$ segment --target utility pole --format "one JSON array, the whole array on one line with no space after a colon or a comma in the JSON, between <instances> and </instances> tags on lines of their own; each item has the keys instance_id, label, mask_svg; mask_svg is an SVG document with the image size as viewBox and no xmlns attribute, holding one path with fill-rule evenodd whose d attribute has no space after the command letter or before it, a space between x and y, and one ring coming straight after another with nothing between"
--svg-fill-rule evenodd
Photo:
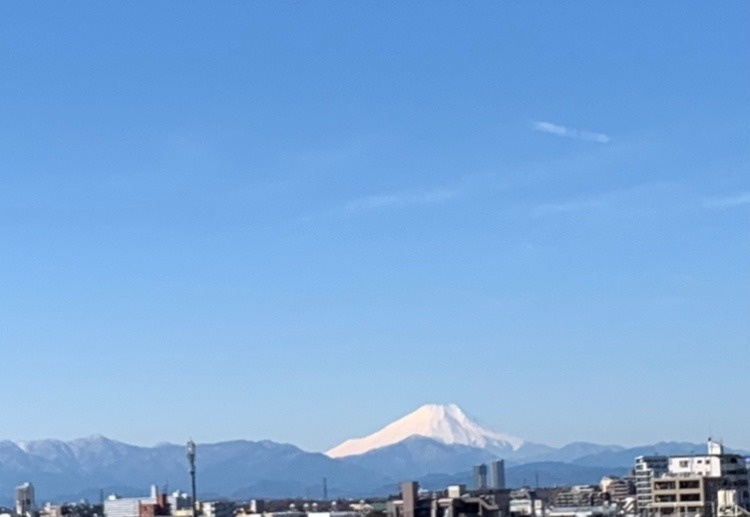
<instances>
[{"instance_id":1,"label":"utility pole","mask_svg":"<svg viewBox=\"0 0 750 517\"><path fill-rule=\"evenodd\" d=\"M195 461L196 455L196 446L192 439L187 442L187 456L189 463L189 472L191 477L192 499L192 517L197 517L196 477Z\"/></svg>"}]
</instances>

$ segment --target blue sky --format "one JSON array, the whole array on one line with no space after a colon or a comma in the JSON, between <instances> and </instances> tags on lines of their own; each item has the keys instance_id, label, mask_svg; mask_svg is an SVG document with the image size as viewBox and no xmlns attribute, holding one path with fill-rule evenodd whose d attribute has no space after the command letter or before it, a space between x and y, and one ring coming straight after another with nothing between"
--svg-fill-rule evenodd
<instances>
[{"instance_id":1,"label":"blue sky","mask_svg":"<svg viewBox=\"0 0 750 517\"><path fill-rule=\"evenodd\" d=\"M531 440L555 445L578 440L636 445L666 439L703 441L709 432L748 449L747 378L750 351L750 3L696 3L298 2L20 3L0 5L0 313L2 438L77 437L96 433L131 442L270 438L321 451L350 436L365 434L427 402L455 402L487 425Z\"/></svg>"}]
</instances>

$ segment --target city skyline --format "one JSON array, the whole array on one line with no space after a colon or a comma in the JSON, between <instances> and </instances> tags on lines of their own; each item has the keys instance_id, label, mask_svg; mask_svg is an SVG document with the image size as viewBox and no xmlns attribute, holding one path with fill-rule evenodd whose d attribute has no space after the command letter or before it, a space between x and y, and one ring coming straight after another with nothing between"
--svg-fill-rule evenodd
<instances>
[{"instance_id":1,"label":"city skyline","mask_svg":"<svg viewBox=\"0 0 750 517\"><path fill-rule=\"evenodd\" d=\"M556 447L576 440L633 445L669 440L698 442L713 434L735 447L750 449L749 417L736 409L747 399L743 368L750 363L750 96L750 5L746 2L629 4L357 3L154 3L102 4L84 1L69 5L28 2L0 5L0 294L0 339L5 367L0 380L3 439L74 438L97 433L129 443L271 439L318 451L369 433L427 403L456 403L490 428Z\"/></svg>"}]
</instances>

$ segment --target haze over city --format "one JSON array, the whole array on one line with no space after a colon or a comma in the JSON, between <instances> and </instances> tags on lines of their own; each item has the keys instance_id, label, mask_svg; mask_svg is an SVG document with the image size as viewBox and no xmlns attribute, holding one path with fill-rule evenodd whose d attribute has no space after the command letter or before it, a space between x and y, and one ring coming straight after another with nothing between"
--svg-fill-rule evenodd
<instances>
[{"instance_id":1,"label":"haze over city","mask_svg":"<svg viewBox=\"0 0 750 517\"><path fill-rule=\"evenodd\" d=\"M76 438L97 434L134 444L270 439L324 452L351 438L364 437L425 404L455 404L492 430L555 447L576 441L634 446L666 440L700 442L712 435L739 449L749 449L746 370L750 360L750 5L746 2L572 3L463 3L153 2L2 3L0 7L0 333L3 355L0 439Z\"/></svg>"}]
</instances>

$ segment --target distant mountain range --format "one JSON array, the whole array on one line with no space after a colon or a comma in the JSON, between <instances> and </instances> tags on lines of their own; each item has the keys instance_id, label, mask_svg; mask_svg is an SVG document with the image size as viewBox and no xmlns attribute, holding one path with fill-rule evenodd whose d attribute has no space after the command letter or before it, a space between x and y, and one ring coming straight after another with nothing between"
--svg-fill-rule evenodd
<instances>
[{"instance_id":1,"label":"distant mountain range","mask_svg":"<svg viewBox=\"0 0 750 517\"><path fill-rule=\"evenodd\" d=\"M510 486L539 483L546 486L595 483L605 474L624 474L632 467L635 456L643 454L683 454L704 452L705 446L701 444L671 442L633 448L579 442L556 448L527 442L509 435L492 431L476 423L455 406L427 405L367 437L347 441L324 454L304 451L293 445L262 441L234 441L198 445L198 493L205 498L228 497L239 499L285 497L321 497L323 477L327 478L330 497L355 497L396 493L398 481L417 479L427 489L437 489L452 483L470 483L471 466L503 457L506 461L506 477ZM184 446L165 443L154 447L132 446L99 435L71 441L45 440L26 442L0 441L0 504L10 502L13 487L25 481L34 482L39 501L72 501L84 498L98 500L100 492L127 495L146 494L150 484L185 490L189 485Z\"/></svg>"}]
</instances>

